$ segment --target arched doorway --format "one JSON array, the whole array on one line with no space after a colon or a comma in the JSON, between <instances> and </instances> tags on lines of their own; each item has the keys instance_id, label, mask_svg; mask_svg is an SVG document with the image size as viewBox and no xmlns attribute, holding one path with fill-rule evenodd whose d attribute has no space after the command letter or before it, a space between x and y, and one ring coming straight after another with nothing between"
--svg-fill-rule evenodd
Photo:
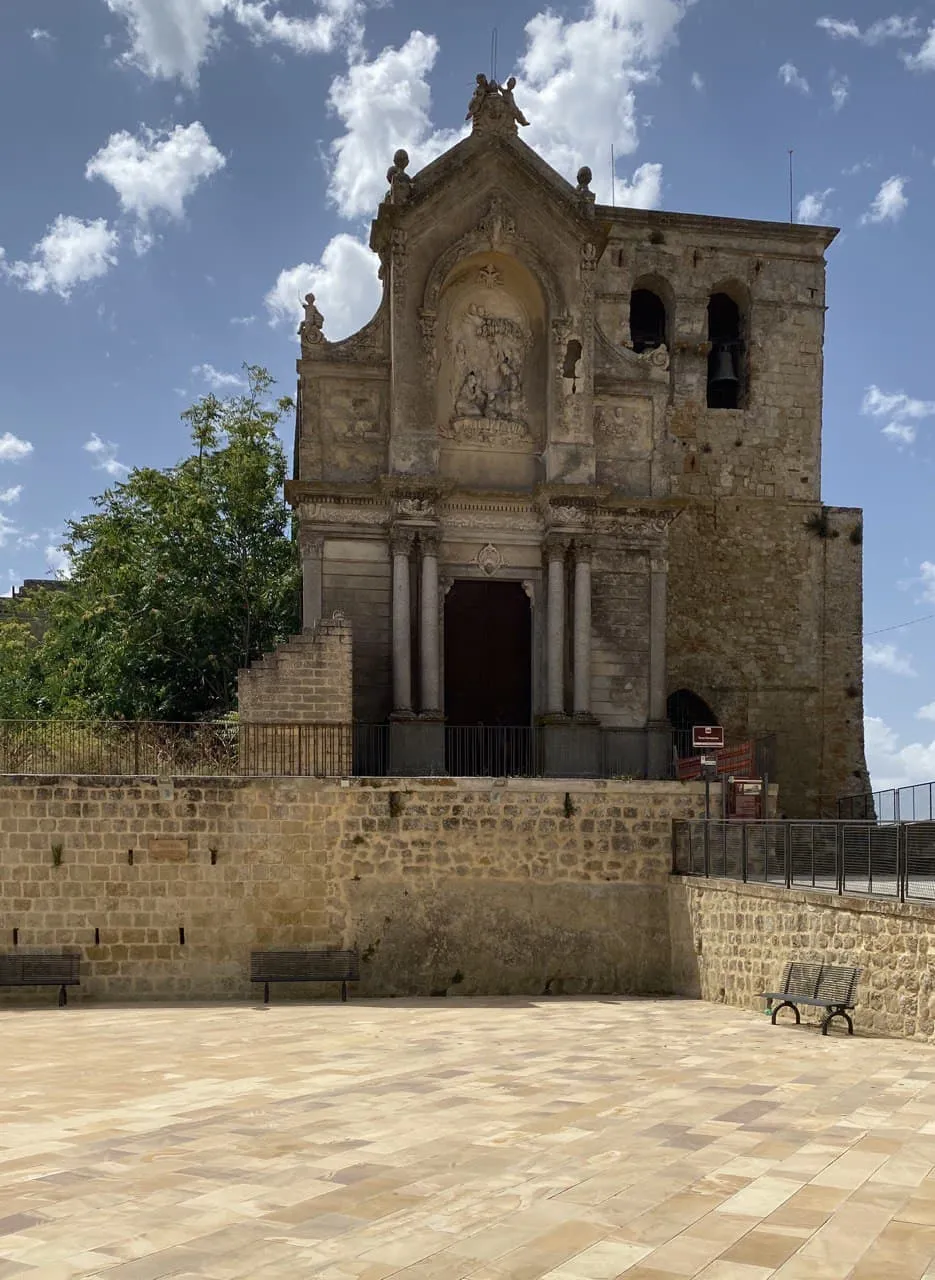
<instances>
[{"instance_id":1,"label":"arched doorway","mask_svg":"<svg viewBox=\"0 0 935 1280\"><path fill-rule=\"evenodd\" d=\"M690 690L681 688L670 695L667 701L667 714L674 731L675 746L678 756L682 758L695 754L691 742L693 725L715 725L719 723L715 714L705 700Z\"/></svg>"}]
</instances>

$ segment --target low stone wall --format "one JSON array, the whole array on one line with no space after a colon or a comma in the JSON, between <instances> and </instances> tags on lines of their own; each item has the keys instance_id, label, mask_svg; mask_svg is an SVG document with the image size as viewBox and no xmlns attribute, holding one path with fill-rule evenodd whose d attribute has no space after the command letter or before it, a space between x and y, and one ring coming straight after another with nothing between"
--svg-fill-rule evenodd
<instances>
[{"instance_id":1,"label":"low stone wall","mask_svg":"<svg viewBox=\"0 0 935 1280\"><path fill-rule=\"evenodd\" d=\"M360 994L397 995L575 992L657 992L669 990L668 884L672 820L700 815L704 788L696 783L658 783L455 780L321 780L309 778L153 779L19 777L0 781L0 951L23 950L78 948L83 958L83 985L73 998L249 997L248 965L250 949L357 945L363 960ZM0 1003L37 997L0 989ZM334 991L304 986L297 994L334 996Z\"/></svg>"},{"instance_id":2,"label":"low stone wall","mask_svg":"<svg viewBox=\"0 0 935 1280\"><path fill-rule=\"evenodd\" d=\"M792 958L858 965L863 969L856 1020L859 1031L927 1040L935 1038L935 907L721 880L671 877L669 889L669 908L672 955L672 988L675 993L748 1008L764 1008L760 993L778 984L785 962Z\"/></svg>"}]
</instances>

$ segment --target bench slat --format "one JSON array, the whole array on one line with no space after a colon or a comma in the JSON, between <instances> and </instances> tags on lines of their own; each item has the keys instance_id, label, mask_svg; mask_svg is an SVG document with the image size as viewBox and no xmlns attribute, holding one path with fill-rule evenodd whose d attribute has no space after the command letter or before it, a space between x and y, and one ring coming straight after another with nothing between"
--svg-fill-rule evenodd
<instances>
[{"instance_id":1,"label":"bench slat","mask_svg":"<svg viewBox=\"0 0 935 1280\"><path fill-rule=\"evenodd\" d=\"M80 985L80 955L76 953L32 953L0 954L0 986L52 985L57 986Z\"/></svg>"},{"instance_id":2,"label":"bench slat","mask_svg":"<svg viewBox=\"0 0 935 1280\"><path fill-rule=\"evenodd\" d=\"M274 982L342 982L359 981L359 958L356 950L251 952L251 981L267 983Z\"/></svg>"}]
</instances>

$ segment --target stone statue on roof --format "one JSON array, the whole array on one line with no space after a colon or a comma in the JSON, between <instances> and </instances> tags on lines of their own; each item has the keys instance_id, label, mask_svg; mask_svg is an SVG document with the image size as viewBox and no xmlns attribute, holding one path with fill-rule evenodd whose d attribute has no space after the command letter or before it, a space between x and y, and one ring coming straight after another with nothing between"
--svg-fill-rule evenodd
<instances>
[{"instance_id":1,"label":"stone statue on roof","mask_svg":"<svg viewBox=\"0 0 935 1280\"><path fill-rule=\"evenodd\" d=\"M477 74L475 87L468 107L466 119L473 121L473 131L486 131L513 134L517 133L517 124L526 126L529 122L516 104L513 91L516 84L515 76L511 76L504 87L482 74Z\"/></svg>"}]
</instances>

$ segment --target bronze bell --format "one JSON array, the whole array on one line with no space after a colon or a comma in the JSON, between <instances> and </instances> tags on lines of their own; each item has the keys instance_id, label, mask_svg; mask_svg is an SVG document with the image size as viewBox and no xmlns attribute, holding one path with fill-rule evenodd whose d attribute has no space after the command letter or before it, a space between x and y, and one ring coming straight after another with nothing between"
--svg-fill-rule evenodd
<instances>
[{"instance_id":1,"label":"bronze bell","mask_svg":"<svg viewBox=\"0 0 935 1280\"><path fill-rule=\"evenodd\" d=\"M715 350L711 373L709 380L709 384L737 384L739 380L735 371L733 352L729 346L722 345Z\"/></svg>"}]
</instances>

